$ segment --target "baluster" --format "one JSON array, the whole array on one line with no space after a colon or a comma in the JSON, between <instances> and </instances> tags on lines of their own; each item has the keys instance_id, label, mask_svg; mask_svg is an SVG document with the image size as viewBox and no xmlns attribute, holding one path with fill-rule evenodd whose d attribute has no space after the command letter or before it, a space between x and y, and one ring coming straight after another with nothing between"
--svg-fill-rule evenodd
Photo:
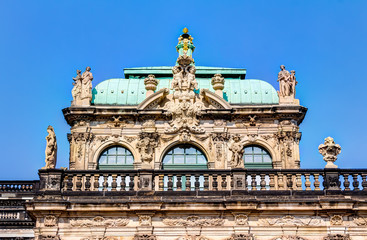
<instances>
[{"instance_id":1,"label":"baluster","mask_svg":"<svg viewBox=\"0 0 367 240\"><path fill-rule=\"evenodd\" d=\"M359 191L360 190L359 187L358 174L354 174L352 175L353 177L353 185L354 189L352 190L356 191Z\"/></svg>"},{"instance_id":2,"label":"baluster","mask_svg":"<svg viewBox=\"0 0 367 240\"><path fill-rule=\"evenodd\" d=\"M68 191L73 191L73 175L72 174L68 174L67 190Z\"/></svg>"},{"instance_id":3,"label":"baluster","mask_svg":"<svg viewBox=\"0 0 367 240\"><path fill-rule=\"evenodd\" d=\"M117 189L117 174L112 174L112 180L111 187L111 191L117 191L116 187Z\"/></svg>"},{"instance_id":4,"label":"baluster","mask_svg":"<svg viewBox=\"0 0 367 240\"><path fill-rule=\"evenodd\" d=\"M226 190L227 188L227 186L226 175L222 174L224 175L221 175L221 186L222 190Z\"/></svg>"},{"instance_id":5,"label":"baluster","mask_svg":"<svg viewBox=\"0 0 367 240\"><path fill-rule=\"evenodd\" d=\"M126 191L126 176L122 174L121 177L120 187L120 191Z\"/></svg>"},{"instance_id":6,"label":"baluster","mask_svg":"<svg viewBox=\"0 0 367 240\"><path fill-rule=\"evenodd\" d=\"M269 173L269 180L270 178L269 183L269 189L271 190L275 190L275 182L274 177L275 179L275 174L271 173L270 175Z\"/></svg>"},{"instance_id":7,"label":"baluster","mask_svg":"<svg viewBox=\"0 0 367 240\"><path fill-rule=\"evenodd\" d=\"M310 175L309 173L305 173L305 190L311 190L311 186Z\"/></svg>"},{"instance_id":8,"label":"baluster","mask_svg":"<svg viewBox=\"0 0 367 240\"><path fill-rule=\"evenodd\" d=\"M85 184L84 188L85 186L85 191L90 191L91 184L90 179L91 178L90 174L86 174L85 177Z\"/></svg>"},{"instance_id":9,"label":"baluster","mask_svg":"<svg viewBox=\"0 0 367 240\"><path fill-rule=\"evenodd\" d=\"M321 174L316 173L314 175L314 182L315 190L322 190L320 189L320 185L319 176Z\"/></svg>"},{"instance_id":10,"label":"baluster","mask_svg":"<svg viewBox=\"0 0 367 240\"><path fill-rule=\"evenodd\" d=\"M177 191L182 191L182 177L179 173L177 176Z\"/></svg>"},{"instance_id":11,"label":"baluster","mask_svg":"<svg viewBox=\"0 0 367 240\"><path fill-rule=\"evenodd\" d=\"M291 174L287 174L287 189L292 190L293 190L293 181L292 177L293 177Z\"/></svg>"},{"instance_id":12,"label":"baluster","mask_svg":"<svg viewBox=\"0 0 367 240\"><path fill-rule=\"evenodd\" d=\"M343 174L344 180L344 184L343 184L345 188L345 190L350 190L350 183L348 177L349 179L349 174Z\"/></svg>"},{"instance_id":13,"label":"baluster","mask_svg":"<svg viewBox=\"0 0 367 240\"><path fill-rule=\"evenodd\" d=\"M285 188L284 179L284 175L282 173L278 173L278 189L280 190L284 190Z\"/></svg>"},{"instance_id":14,"label":"baluster","mask_svg":"<svg viewBox=\"0 0 367 240\"><path fill-rule=\"evenodd\" d=\"M62 183L63 185L62 189L64 190L62 191L67 191L67 187L68 179L67 175L64 175ZM30 186L33 187L33 185ZM32 190L31 188L30 190Z\"/></svg>"},{"instance_id":15,"label":"baluster","mask_svg":"<svg viewBox=\"0 0 367 240\"><path fill-rule=\"evenodd\" d=\"M159 176L159 191L164 191L164 176L165 175L161 174Z\"/></svg>"},{"instance_id":16,"label":"baluster","mask_svg":"<svg viewBox=\"0 0 367 240\"><path fill-rule=\"evenodd\" d=\"M194 187L195 185L195 190L198 191L200 187L199 177L200 175L199 174L195 174L195 180Z\"/></svg>"},{"instance_id":17,"label":"baluster","mask_svg":"<svg viewBox=\"0 0 367 240\"><path fill-rule=\"evenodd\" d=\"M256 174L252 174L250 175L251 177L251 190L257 190L257 189Z\"/></svg>"},{"instance_id":18,"label":"baluster","mask_svg":"<svg viewBox=\"0 0 367 240\"><path fill-rule=\"evenodd\" d=\"M203 187L204 185L204 190L209 190L209 174L204 174L204 184Z\"/></svg>"},{"instance_id":19,"label":"baluster","mask_svg":"<svg viewBox=\"0 0 367 240\"><path fill-rule=\"evenodd\" d=\"M213 184L213 190L216 191L218 190L218 185L217 176L218 178L217 174L213 174L213 181L212 186Z\"/></svg>"},{"instance_id":20,"label":"baluster","mask_svg":"<svg viewBox=\"0 0 367 240\"><path fill-rule=\"evenodd\" d=\"M186 186L185 185L186 189L184 190L189 191L191 191L191 175L189 174L187 175L186 176L186 182L185 184Z\"/></svg>"},{"instance_id":21,"label":"baluster","mask_svg":"<svg viewBox=\"0 0 367 240\"><path fill-rule=\"evenodd\" d=\"M82 176L79 174L77 174L76 181L76 191L81 191L82 185Z\"/></svg>"},{"instance_id":22,"label":"baluster","mask_svg":"<svg viewBox=\"0 0 367 240\"><path fill-rule=\"evenodd\" d=\"M94 191L98 191L99 189L99 184L100 186L99 181L99 174L94 174L93 177L93 182L94 180L93 185L93 189Z\"/></svg>"},{"instance_id":23,"label":"baluster","mask_svg":"<svg viewBox=\"0 0 367 240\"><path fill-rule=\"evenodd\" d=\"M130 180L128 186L129 184L129 189L127 190L132 191L134 190L135 183L134 182L134 175L132 174L127 174L127 177L128 175Z\"/></svg>"},{"instance_id":24,"label":"baluster","mask_svg":"<svg viewBox=\"0 0 367 240\"><path fill-rule=\"evenodd\" d=\"M296 190L302 190L302 175L299 173L297 173L296 176Z\"/></svg>"},{"instance_id":25,"label":"baluster","mask_svg":"<svg viewBox=\"0 0 367 240\"><path fill-rule=\"evenodd\" d=\"M103 178L103 182L102 187L103 187L103 191L108 191L108 176L110 175L106 174L102 174Z\"/></svg>"},{"instance_id":26,"label":"baluster","mask_svg":"<svg viewBox=\"0 0 367 240\"><path fill-rule=\"evenodd\" d=\"M265 174L260 174L260 190L266 190L266 189L265 186L266 188Z\"/></svg>"},{"instance_id":27,"label":"baluster","mask_svg":"<svg viewBox=\"0 0 367 240\"><path fill-rule=\"evenodd\" d=\"M173 180L172 182L173 175L172 174L168 174L168 178L167 189L168 191L172 191L173 189Z\"/></svg>"},{"instance_id":28,"label":"baluster","mask_svg":"<svg viewBox=\"0 0 367 240\"><path fill-rule=\"evenodd\" d=\"M367 182L366 178L367 174L363 173L361 174L362 180L362 184L361 184L363 189L361 190L366 191L367 189Z\"/></svg>"}]
</instances>

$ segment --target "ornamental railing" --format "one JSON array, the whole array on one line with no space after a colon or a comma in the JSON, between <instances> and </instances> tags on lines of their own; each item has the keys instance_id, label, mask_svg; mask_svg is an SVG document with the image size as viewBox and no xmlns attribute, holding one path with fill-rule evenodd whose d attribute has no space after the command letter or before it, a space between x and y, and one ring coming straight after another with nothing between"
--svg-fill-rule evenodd
<instances>
[{"instance_id":1,"label":"ornamental railing","mask_svg":"<svg viewBox=\"0 0 367 240\"><path fill-rule=\"evenodd\" d=\"M214 170L209 170L98 170L92 171L86 170L80 171L72 170L68 170L60 172L60 190L64 192L109 191L113 192L146 191L227 191L236 190L259 191L321 191L328 190L351 191L367 191L367 169L285 169L281 170L275 169L248 169ZM46 171L42 174L53 174Z\"/></svg>"},{"instance_id":2,"label":"ornamental railing","mask_svg":"<svg viewBox=\"0 0 367 240\"><path fill-rule=\"evenodd\" d=\"M0 193L31 193L36 191L38 187L39 181L29 181L13 180L9 180L7 181L0 181Z\"/></svg>"}]
</instances>

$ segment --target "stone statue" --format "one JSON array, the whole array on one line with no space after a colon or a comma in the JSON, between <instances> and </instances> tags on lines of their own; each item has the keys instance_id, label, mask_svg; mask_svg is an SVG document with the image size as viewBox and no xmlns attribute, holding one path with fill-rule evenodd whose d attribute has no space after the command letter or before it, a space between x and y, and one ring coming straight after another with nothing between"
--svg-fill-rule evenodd
<instances>
[{"instance_id":1,"label":"stone statue","mask_svg":"<svg viewBox=\"0 0 367 240\"><path fill-rule=\"evenodd\" d=\"M287 97L291 96L291 97L295 98L295 86L296 86L298 82L296 81L295 72L293 69L290 74L289 71L286 70L284 65L282 65L280 66L281 70L278 74L278 78L277 81L279 82L279 86L280 90L279 93L280 97Z\"/></svg>"},{"instance_id":2,"label":"stone statue","mask_svg":"<svg viewBox=\"0 0 367 240\"><path fill-rule=\"evenodd\" d=\"M54 169L56 165L57 155L57 147L56 136L54 130L52 126L48 126L47 130L48 134L48 135L46 138L46 143L45 158L46 166L42 168L44 169Z\"/></svg>"},{"instance_id":3,"label":"stone statue","mask_svg":"<svg viewBox=\"0 0 367 240\"><path fill-rule=\"evenodd\" d=\"M81 80L82 80L81 70L77 70L77 75L74 79L73 77L74 82L73 84L74 86L72 90L72 94L73 100L72 105L78 105L78 104L80 101L80 95L82 91L82 84Z\"/></svg>"},{"instance_id":4,"label":"stone statue","mask_svg":"<svg viewBox=\"0 0 367 240\"><path fill-rule=\"evenodd\" d=\"M89 67L87 67L85 72L82 75L82 87L81 100L83 101L83 105L85 105L85 103L88 103L89 106L91 99L92 101L92 84L93 76L91 72L90 73L91 68ZM86 99L87 101L87 102L85 101Z\"/></svg>"},{"instance_id":5,"label":"stone statue","mask_svg":"<svg viewBox=\"0 0 367 240\"><path fill-rule=\"evenodd\" d=\"M289 85L290 77L291 76L289 72L289 71L286 70L284 65L282 65L280 66L281 70L278 74L278 79L280 90L280 94L282 97L286 96L290 96L290 89Z\"/></svg>"},{"instance_id":6,"label":"stone statue","mask_svg":"<svg viewBox=\"0 0 367 240\"><path fill-rule=\"evenodd\" d=\"M295 86L296 86L298 82L296 81L295 72L294 70L291 70L290 83L290 87L291 93L295 99L296 89L295 91Z\"/></svg>"},{"instance_id":7,"label":"stone statue","mask_svg":"<svg viewBox=\"0 0 367 240\"><path fill-rule=\"evenodd\" d=\"M243 161L242 156L243 158L244 149L242 145L240 136L238 135L234 135L233 138L234 142L230 145L229 149L232 153L231 163L234 168L243 168Z\"/></svg>"}]
</instances>

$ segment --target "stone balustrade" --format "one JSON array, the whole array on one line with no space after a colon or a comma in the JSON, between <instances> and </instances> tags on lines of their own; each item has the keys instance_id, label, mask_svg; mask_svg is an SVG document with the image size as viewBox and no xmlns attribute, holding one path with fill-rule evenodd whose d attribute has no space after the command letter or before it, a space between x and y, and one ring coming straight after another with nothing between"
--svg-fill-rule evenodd
<instances>
[{"instance_id":1,"label":"stone balustrade","mask_svg":"<svg viewBox=\"0 0 367 240\"><path fill-rule=\"evenodd\" d=\"M17 193L28 192L30 193L35 191L39 183L39 181L22 181L16 180L12 181L11 180L7 181L0 181L0 193L5 192L12 192Z\"/></svg>"},{"instance_id":2,"label":"stone balustrade","mask_svg":"<svg viewBox=\"0 0 367 240\"><path fill-rule=\"evenodd\" d=\"M81 171L71 170L63 171L61 175L60 189L65 192L102 191L120 192L143 191L222 191L240 190L253 191L321 191L327 190L350 191L367 191L367 169L294 169L290 170L268 169L251 169L214 170L209 170L99 170L91 171L87 170Z\"/></svg>"}]
</instances>

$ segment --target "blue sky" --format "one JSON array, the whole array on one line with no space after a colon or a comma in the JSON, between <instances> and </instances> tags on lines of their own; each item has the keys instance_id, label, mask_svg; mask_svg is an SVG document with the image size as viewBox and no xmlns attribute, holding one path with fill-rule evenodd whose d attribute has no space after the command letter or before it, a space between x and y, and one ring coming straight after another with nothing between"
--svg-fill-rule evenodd
<instances>
[{"instance_id":1,"label":"blue sky","mask_svg":"<svg viewBox=\"0 0 367 240\"><path fill-rule=\"evenodd\" d=\"M367 93L367 13L367 1L294 1L84 1L0 1L0 77L2 89L0 96L1 115L0 119L1 133L0 144L1 160L0 179L38 179L37 170L44 166L44 156L46 129L49 124L55 127L58 143L58 167L68 167L69 146L66 136L69 130L60 109L70 106L72 82L76 70L91 66L94 77L93 86L106 79L123 76L123 68L129 67L174 65L177 55L175 48L178 37L184 27L188 27L193 37L196 48L194 55L196 64L200 66L240 67L247 69L247 77L265 80L278 89L276 80L280 65L284 64L289 70L294 68L298 80L297 95L302 105L309 109L301 128L303 134L300 146L302 168L322 168L325 164L317 148L329 134L342 146L342 152L336 164L343 168L367 168L367 163L364 151L367 147L367 120L365 101Z\"/></svg>"}]
</instances>

